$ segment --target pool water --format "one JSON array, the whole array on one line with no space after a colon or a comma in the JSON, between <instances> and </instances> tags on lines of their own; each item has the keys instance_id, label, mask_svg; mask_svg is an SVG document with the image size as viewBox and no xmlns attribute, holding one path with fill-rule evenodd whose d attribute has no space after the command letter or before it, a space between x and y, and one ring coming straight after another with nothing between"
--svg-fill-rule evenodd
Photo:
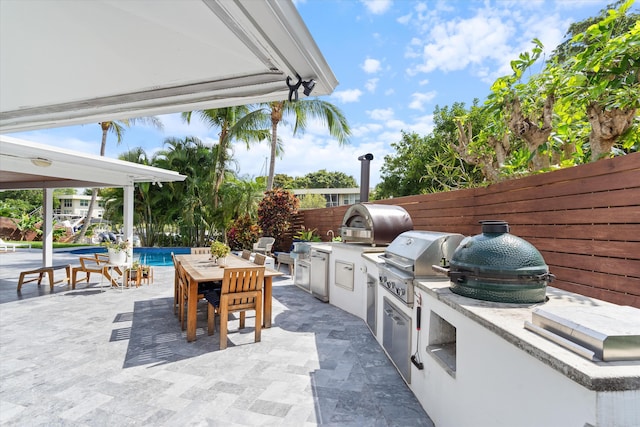
<instances>
[{"instance_id":1,"label":"pool water","mask_svg":"<svg viewBox=\"0 0 640 427\"><path fill-rule=\"evenodd\" d=\"M164 248L140 247L135 247L133 250L134 261L139 261L142 265L159 266L172 266L173 262L171 256L172 252L177 255L190 253L190 247L168 247ZM78 254L84 254L105 253L108 251L103 247L93 247L91 248L86 248L73 250L71 253Z\"/></svg>"}]
</instances>

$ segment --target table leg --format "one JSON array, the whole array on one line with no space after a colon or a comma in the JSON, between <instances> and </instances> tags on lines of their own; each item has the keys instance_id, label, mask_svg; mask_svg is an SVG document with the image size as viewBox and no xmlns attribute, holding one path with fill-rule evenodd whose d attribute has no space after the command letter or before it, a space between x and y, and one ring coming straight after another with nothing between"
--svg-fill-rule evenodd
<instances>
[{"instance_id":1,"label":"table leg","mask_svg":"<svg viewBox=\"0 0 640 427\"><path fill-rule=\"evenodd\" d=\"M54 288L54 273L53 269L52 269L48 271L49 282L50 286L50 291L53 292Z\"/></svg>"},{"instance_id":2,"label":"table leg","mask_svg":"<svg viewBox=\"0 0 640 427\"><path fill-rule=\"evenodd\" d=\"M263 328L270 328L272 321L272 277L265 277L264 282L264 289L263 296L264 300L263 309Z\"/></svg>"},{"instance_id":3,"label":"table leg","mask_svg":"<svg viewBox=\"0 0 640 427\"><path fill-rule=\"evenodd\" d=\"M187 342L196 341L197 312L198 284L190 280L188 286L187 314Z\"/></svg>"}]
</instances>

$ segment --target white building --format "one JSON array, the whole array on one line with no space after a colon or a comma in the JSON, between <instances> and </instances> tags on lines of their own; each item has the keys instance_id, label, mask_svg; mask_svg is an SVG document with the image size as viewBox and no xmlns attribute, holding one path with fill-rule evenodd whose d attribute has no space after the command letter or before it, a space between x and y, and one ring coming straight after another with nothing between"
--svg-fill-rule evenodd
<instances>
[{"instance_id":1,"label":"white building","mask_svg":"<svg viewBox=\"0 0 640 427\"><path fill-rule=\"evenodd\" d=\"M357 186L356 188L325 188L303 189L296 189L288 190L301 200L307 195L312 194L319 194L325 197L326 203L326 207L336 207L338 206L355 204L360 202L360 190Z\"/></svg>"},{"instance_id":2,"label":"white building","mask_svg":"<svg viewBox=\"0 0 640 427\"><path fill-rule=\"evenodd\" d=\"M62 195L58 197L60 201L60 208L55 213L58 217L75 218L82 218L87 215L89 204L91 199L91 195L79 195ZM92 214L92 218L102 218L104 213L104 203L100 197L97 197L97 201Z\"/></svg>"}]
</instances>

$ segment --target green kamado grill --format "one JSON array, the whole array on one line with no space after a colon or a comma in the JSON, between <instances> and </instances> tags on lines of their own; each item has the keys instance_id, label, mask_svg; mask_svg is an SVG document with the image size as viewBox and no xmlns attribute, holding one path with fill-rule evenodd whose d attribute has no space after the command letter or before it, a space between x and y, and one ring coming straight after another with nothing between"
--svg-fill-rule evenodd
<instances>
[{"instance_id":1,"label":"green kamado grill","mask_svg":"<svg viewBox=\"0 0 640 427\"><path fill-rule=\"evenodd\" d=\"M507 221L479 221L482 225L482 234L465 239L453 253L448 271L452 292L468 297L483 300L508 303L537 303L544 302L546 298L546 287L554 278L539 251L532 245L523 239L510 234Z\"/></svg>"}]
</instances>

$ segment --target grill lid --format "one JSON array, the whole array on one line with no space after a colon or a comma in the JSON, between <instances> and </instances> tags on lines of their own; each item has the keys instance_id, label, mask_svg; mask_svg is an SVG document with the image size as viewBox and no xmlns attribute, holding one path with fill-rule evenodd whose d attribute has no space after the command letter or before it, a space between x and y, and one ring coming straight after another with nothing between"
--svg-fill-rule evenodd
<instances>
[{"instance_id":1,"label":"grill lid","mask_svg":"<svg viewBox=\"0 0 640 427\"><path fill-rule=\"evenodd\" d=\"M341 236L344 242L357 242L375 244L388 244L399 234L405 231L413 229L413 224L411 218L405 209L399 206L391 205L364 203L351 205L346 211L341 228Z\"/></svg>"},{"instance_id":2,"label":"grill lid","mask_svg":"<svg viewBox=\"0 0 640 427\"><path fill-rule=\"evenodd\" d=\"M457 247L464 238L461 234L430 231L413 230L404 232L394 239L392 243L385 249L384 259L386 264L392 266L410 274L417 278L433 277L437 275L432 268L432 264L443 265L447 265L449 260Z\"/></svg>"},{"instance_id":3,"label":"grill lid","mask_svg":"<svg viewBox=\"0 0 640 427\"><path fill-rule=\"evenodd\" d=\"M508 233L508 224L503 221L481 221L483 234L471 237L461 244L452 256L450 266L451 290L461 295L473 298L498 302L519 303L534 303L543 302L546 297L546 285L554 278L537 249L525 240Z\"/></svg>"}]
</instances>

